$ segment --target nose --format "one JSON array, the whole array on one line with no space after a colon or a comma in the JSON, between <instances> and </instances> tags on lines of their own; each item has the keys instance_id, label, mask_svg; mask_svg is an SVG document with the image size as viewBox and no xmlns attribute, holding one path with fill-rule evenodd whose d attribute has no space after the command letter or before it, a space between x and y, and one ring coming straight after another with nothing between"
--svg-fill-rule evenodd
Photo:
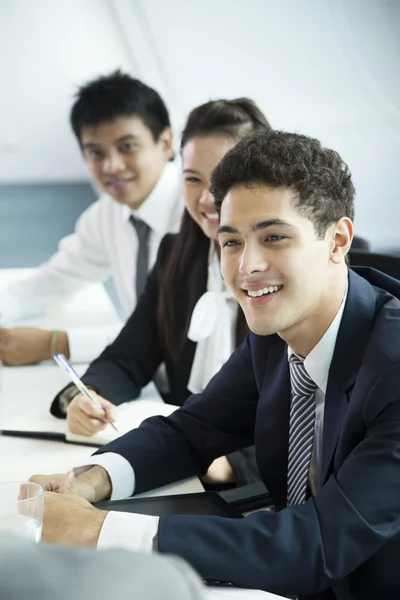
<instances>
[{"instance_id":1,"label":"nose","mask_svg":"<svg viewBox=\"0 0 400 600\"><path fill-rule=\"evenodd\" d=\"M111 174L119 172L125 170L125 165L123 160L121 156L118 152L111 152L103 159L101 167L104 174Z\"/></svg>"},{"instance_id":2,"label":"nose","mask_svg":"<svg viewBox=\"0 0 400 600\"><path fill-rule=\"evenodd\" d=\"M214 199L210 192L208 188L204 188L202 191L200 198L200 204L201 204L209 208L213 208L214 206Z\"/></svg>"},{"instance_id":3,"label":"nose","mask_svg":"<svg viewBox=\"0 0 400 600\"><path fill-rule=\"evenodd\" d=\"M267 270L269 266L268 260L265 255L265 251L256 243L247 242L243 244L243 249L240 257L239 266L239 271L241 275L246 276L259 272L263 272Z\"/></svg>"}]
</instances>

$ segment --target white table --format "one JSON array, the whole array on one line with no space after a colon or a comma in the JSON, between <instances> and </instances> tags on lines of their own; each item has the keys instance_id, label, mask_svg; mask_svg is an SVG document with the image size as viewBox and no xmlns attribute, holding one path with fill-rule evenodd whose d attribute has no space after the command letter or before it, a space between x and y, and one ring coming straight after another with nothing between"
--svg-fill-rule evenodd
<instances>
[{"instance_id":1,"label":"white table","mask_svg":"<svg viewBox=\"0 0 400 600\"><path fill-rule=\"evenodd\" d=\"M0 480L25 480L34 473L61 473L69 470L72 466L88 459L94 450L85 446L66 444L59 442L4 436L0 436ZM42 410L45 415L48 411L51 401L55 395L68 381L68 377L59 368L56 364L49 362L36 366L12 367L3 367L2 374L2 391L0 395L0 425L11 419L30 412L38 412ZM193 478L145 495L154 495L164 493L186 493L203 491L203 487L197 478ZM144 396L155 398L155 388L151 386L144 391ZM76 365L79 374L85 371L86 365Z\"/></svg>"},{"instance_id":2,"label":"white table","mask_svg":"<svg viewBox=\"0 0 400 600\"><path fill-rule=\"evenodd\" d=\"M68 383L68 378L55 363L48 361L36 366L12 367L2 367L0 374L0 426L9 420L27 413L42 410L47 413L51 402L57 392ZM87 447L57 442L4 436L0 436L0 481L13 480L25 480L34 473L62 473L88 458L94 450ZM90 284L65 305L60 305L41 319L29 320L30 325L49 328L58 327L71 327L105 325L111 325L118 322L117 314L102 284ZM185 493L203 491L204 489L197 477L147 494L152 495L162 493ZM0 288L30 273L32 269L0 269ZM86 370L86 365L74 365L80 375Z\"/></svg>"}]
</instances>

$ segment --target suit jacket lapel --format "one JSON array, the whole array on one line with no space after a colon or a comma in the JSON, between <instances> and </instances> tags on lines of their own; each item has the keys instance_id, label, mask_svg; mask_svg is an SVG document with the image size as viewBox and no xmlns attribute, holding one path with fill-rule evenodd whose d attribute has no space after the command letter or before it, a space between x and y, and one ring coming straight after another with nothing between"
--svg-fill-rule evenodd
<instances>
[{"instance_id":1,"label":"suit jacket lapel","mask_svg":"<svg viewBox=\"0 0 400 600\"><path fill-rule=\"evenodd\" d=\"M288 440L289 430L290 390L289 368L287 353L287 345L277 337L276 343L271 344L268 349L267 363L264 371L265 375L260 392L260 398L255 430L257 461L264 480L275 501L277 509L286 505L287 485Z\"/></svg>"},{"instance_id":2,"label":"suit jacket lapel","mask_svg":"<svg viewBox=\"0 0 400 600\"><path fill-rule=\"evenodd\" d=\"M351 391L354 385L370 335L373 324L376 298L373 289L364 279L349 270L349 283L348 294L344 311L337 338L329 374L325 400L323 443L322 482L324 482L330 473L330 468L348 406Z\"/></svg>"}]
</instances>

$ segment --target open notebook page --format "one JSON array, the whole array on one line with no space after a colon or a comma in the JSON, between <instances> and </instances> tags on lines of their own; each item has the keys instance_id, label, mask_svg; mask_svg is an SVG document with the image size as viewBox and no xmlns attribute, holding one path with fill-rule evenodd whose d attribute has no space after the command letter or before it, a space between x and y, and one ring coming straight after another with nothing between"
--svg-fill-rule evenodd
<instances>
[{"instance_id":1,"label":"open notebook page","mask_svg":"<svg viewBox=\"0 0 400 600\"><path fill-rule=\"evenodd\" d=\"M178 406L167 404L158 400L139 399L134 401L120 405L118 409L117 419L114 423L118 430L118 434L109 424L105 429L90 437L77 435L67 431L66 438L69 441L87 443L100 446L104 445L131 430L138 427L146 419L150 417L159 415L168 416L178 408Z\"/></svg>"},{"instance_id":2,"label":"open notebook page","mask_svg":"<svg viewBox=\"0 0 400 600\"><path fill-rule=\"evenodd\" d=\"M1 424L1 429L7 431L31 433L56 434L60 434L60 440L66 439L72 442L100 446L104 445L140 425L142 421L149 417L159 415L168 416L179 407L167 404L157 399L138 399L119 406L117 412L117 419L115 423L118 430L118 435L112 427L108 425L105 429L90 437L73 434L67 430L67 423L65 419L58 419L45 410L38 412L30 413L26 413L22 416L13 419L5 423Z\"/></svg>"}]
</instances>

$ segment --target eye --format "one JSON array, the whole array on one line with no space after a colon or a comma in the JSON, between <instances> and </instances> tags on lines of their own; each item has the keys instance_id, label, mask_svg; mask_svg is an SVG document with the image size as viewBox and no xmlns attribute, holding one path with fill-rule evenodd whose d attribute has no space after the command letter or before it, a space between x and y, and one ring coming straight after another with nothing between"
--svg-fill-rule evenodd
<instances>
[{"instance_id":1,"label":"eye","mask_svg":"<svg viewBox=\"0 0 400 600\"><path fill-rule=\"evenodd\" d=\"M284 237L286 236L278 235L269 235L268 237L267 235L266 241L271 242L278 242L286 238Z\"/></svg>"},{"instance_id":2,"label":"eye","mask_svg":"<svg viewBox=\"0 0 400 600\"><path fill-rule=\"evenodd\" d=\"M239 241L237 240L226 240L222 242L222 248L228 247L232 247L238 245L239 243Z\"/></svg>"},{"instance_id":3,"label":"eye","mask_svg":"<svg viewBox=\"0 0 400 600\"><path fill-rule=\"evenodd\" d=\"M126 153L132 151L136 148L136 145L134 143L130 142L125 142L127 143L124 143L119 146L119 150L123 153Z\"/></svg>"},{"instance_id":4,"label":"eye","mask_svg":"<svg viewBox=\"0 0 400 600\"><path fill-rule=\"evenodd\" d=\"M93 150L95 149L86 151L86 156L94 160L97 160L102 158L102 154L100 150Z\"/></svg>"},{"instance_id":5,"label":"eye","mask_svg":"<svg viewBox=\"0 0 400 600\"><path fill-rule=\"evenodd\" d=\"M189 176L185 178L185 182L188 183L194 183L196 184L201 183L201 182L200 178L193 176Z\"/></svg>"}]
</instances>

